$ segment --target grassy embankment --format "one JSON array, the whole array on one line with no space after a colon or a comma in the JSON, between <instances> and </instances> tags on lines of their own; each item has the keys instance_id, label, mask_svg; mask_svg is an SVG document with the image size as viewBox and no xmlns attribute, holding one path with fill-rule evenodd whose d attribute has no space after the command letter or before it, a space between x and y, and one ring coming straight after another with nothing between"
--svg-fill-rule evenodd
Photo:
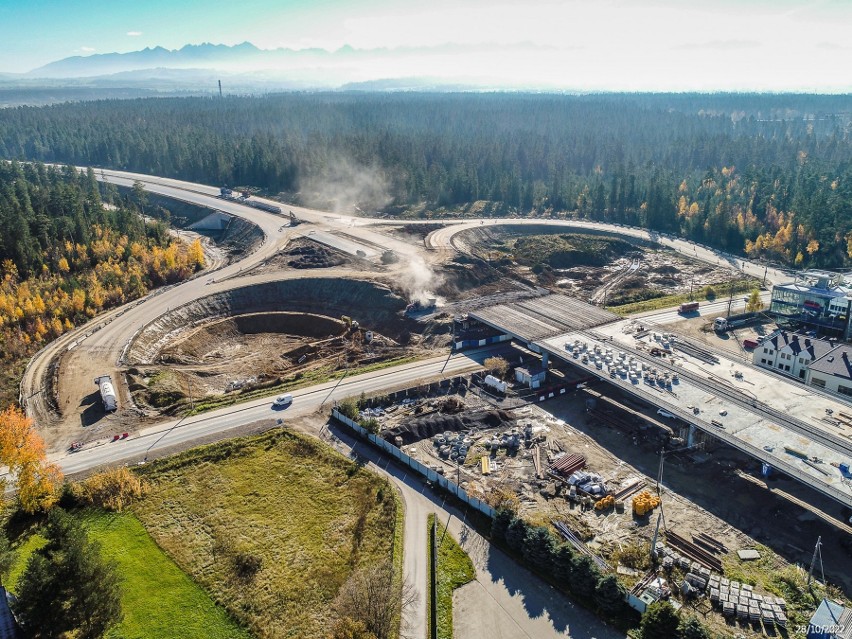
<instances>
[{"instance_id":1,"label":"grassy embankment","mask_svg":"<svg viewBox=\"0 0 852 639\"><path fill-rule=\"evenodd\" d=\"M442 639L453 639L453 620L452 607L454 590L474 580L476 576L475 569L469 557L439 521L437 528L438 555L437 560L437 638ZM430 530L436 515L429 515L428 522L428 530ZM431 538L428 543L427 552L431 554Z\"/></svg>"},{"instance_id":2,"label":"grassy embankment","mask_svg":"<svg viewBox=\"0 0 852 639\"><path fill-rule=\"evenodd\" d=\"M386 480L372 474L317 440L277 429L261 436L237 439L202 447L153 463L139 471L151 485L146 496L121 515L88 510L74 513L83 518L91 534L103 543L105 553L117 560L125 584L124 601L125 620L109 635L115 638L224 637L320 637L332 625L331 603L353 570L392 555L396 571L401 572L402 542L402 511L395 492ZM37 534L20 539L19 559L10 584L19 577L27 557L40 542Z\"/></svg>"},{"instance_id":3,"label":"grassy embankment","mask_svg":"<svg viewBox=\"0 0 852 639\"><path fill-rule=\"evenodd\" d=\"M731 293L731 285L733 285L735 307L740 300L735 297L739 294L750 292L759 287L759 281L752 279L743 279L711 287L713 291L708 298L706 289L698 290L691 296L687 293L663 296L616 306L607 306L607 310L622 316L626 316L638 313L663 309L677 306L685 302L697 300L702 302L707 301L724 301L728 299Z\"/></svg>"},{"instance_id":4,"label":"grassy embankment","mask_svg":"<svg viewBox=\"0 0 852 639\"><path fill-rule=\"evenodd\" d=\"M848 600L836 586L825 587L815 579L808 586L806 571L798 566L787 564L783 561L768 547L758 544L754 547L760 554L760 559L751 561L742 561L733 552L722 558L726 576L730 579L755 586L756 590L765 591L784 598L787 604L788 630L790 639L804 639L805 635L796 629L806 628L813 613L825 596L848 605ZM814 576L819 576L818 567Z\"/></svg>"},{"instance_id":5,"label":"grassy embankment","mask_svg":"<svg viewBox=\"0 0 852 639\"><path fill-rule=\"evenodd\" d=\"M159 545L193 578L257 636L322 636L332 621L331 603L353 569L393 554L398 505L389 483L339 455L321 442L279 429L258 437L238 439L200 448L154 463L143 472L152 483L152 490L133 510Z\"/></svg>"},{"instance_id":6,"label":"grassy embankment","mask_svg":"<svg viewBox=\"0 0 852 639\"><path fill-rule=\"evenodd\" d=\"M638 250L637 246L619 238L578 233L550 234L528 235L497 242L489 248L496 252L512 254L515 260L520 264L531 267L536 273L548 269L565 269L577 266L602 266L621 255Z\"/></svg>"}]
</instances>

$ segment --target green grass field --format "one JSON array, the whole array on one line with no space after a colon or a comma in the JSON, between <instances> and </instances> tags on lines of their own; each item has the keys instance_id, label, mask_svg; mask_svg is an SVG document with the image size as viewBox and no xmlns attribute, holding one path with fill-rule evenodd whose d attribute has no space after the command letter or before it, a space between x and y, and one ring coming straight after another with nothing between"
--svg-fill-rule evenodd
<instances>
[{"instance_id":1,"label":"green grass field","mask_svg":"<svg viewBox=\"0 0 852 639\"><path fill-rule=\"evenodd\" d=\"M101 542L103 554L117 563L122 579L122 606L125 619L106 635L111 639L249 639L251 635L237 625L223 608L219 606L196 584L157 546L136 517L129 513L110 513L97 510L87 510L74 513L81 518L91 538ZM31 553L45 542L37 532L22 539L16 549L18 554L8 581L13 592Z\"/></svg>"},{"instance_id":2,"label":"green grass field","mask_svg":"<svg viewBox=\"0 0 852 639\"><path fill-rule=\"evenodd\" d=\"M398 509L393 490L386 481L363 469L320 442L287 431L276 430L258 437L236 439L200 448L154 463L142 471L152 486L147 496L132 508L151 535L178 565L258 637L323 637L333 618L331 603L353 569L393 555Z\"/></svg>"},{"instance_id":3,"label":"green grass field","mask_svg":"<svg viewBox=\"0 0 852 639\"><path fill-rule=\"evenodd\" d=\"M453 639L453 616L452 612L453 596L453 590L475 579L475 569L469 557L439 521L437 529L438 554L437 561L437 635L439 639ZM428 525L431 530L434 515L430 515Z\"/></svg>"}]
</instances>

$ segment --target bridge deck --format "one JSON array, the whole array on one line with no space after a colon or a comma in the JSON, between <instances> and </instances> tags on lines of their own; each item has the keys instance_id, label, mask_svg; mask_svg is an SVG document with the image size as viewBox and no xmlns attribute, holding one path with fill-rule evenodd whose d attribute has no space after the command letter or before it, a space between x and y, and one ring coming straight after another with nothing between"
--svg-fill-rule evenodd
<instances>
[{"instance_id":1,"label":"bridge deck","mask_svg":"<svg viewBox=\"0 0 852 639\"><path fill-rule=\"evenodd\" d=\"M520 340L531 342L571 331L596 327L620 319L615 314L572 297L559 294L552 294L533 299L476 310L470 313L470 317L506 332Z\"/></svg>"}]
</instances>

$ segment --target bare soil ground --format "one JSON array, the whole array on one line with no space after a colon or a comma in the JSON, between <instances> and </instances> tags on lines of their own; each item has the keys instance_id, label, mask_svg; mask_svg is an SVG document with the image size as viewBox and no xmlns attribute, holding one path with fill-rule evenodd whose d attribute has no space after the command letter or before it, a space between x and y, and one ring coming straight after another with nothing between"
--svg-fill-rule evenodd
<instances>
[{"instance_id":1,"label":"bare soil ground","mask_svg":"<svg viewBox=\"0 0 852 639\"><path fill-rule=\"evenodd\" d=\"M292 269L313 269L343 267L351 266L356 262L346 254L305 238L299 238L292 241L282 250L273 257L247 272L245 274L260 274L276 272ZM367 268L370 263L359 259L358 264L359 269Z\"/></svg>"},{"instance_id":2,"label":"bare soil ground","mask_svg":"<svg viewBox=\"0 0 852 639\"><path fill-rule=\"evenodd\" d=\"M506 278L555 289L582 299L611 306L695 290L698 294L705 286L717 286L738 278L737 270L724 266L713 266L689 259L671 250L638 243L630 243L621 238L603 235L574 234L543 226L507 230L485 227L464 232L457 240L469 251L500 272Z\"/></svg>"},{"instance_id":3,"label":"bare soil ground","mask_svg":"<svg viewBox=\"0 0 852 639\"><path fill-rule=\"evenodd\" d=\"M768 320L764 320L749 326L720 334L712 331L712 318L704 317L697 317L667 325L671 330L695 342L702 343L710 347L730 354L750 362L752 361L752 351L744 348L742 342L747 339L757 340L774 332L777 327L774 323Z\"/></svg>"},{"instance_id":4,"label":"bare soil ground","mask_svg":"<svg viewBox=\"0 0 852 639\"><path fill-rule=\"evenodd\" d=\"M656 525L659 507L650 516L634 517L628 497L624 512L584 510L567 499L567 487L543 474L536 476L533 448L487 450L486 441L529 423L547 440L541 447L541 471L560 453L581 453L586 459L586 470L600 474L611 488L627 487L638 480L645 481L644 489L654 491L663 432L654 427L655 410L640 406L602 383L593 389L508 412L514 418L494 428L467 432L470 442L468 455L461 465L442 457L432 438L404 444L405 450L429 466L440 467L446 476L458 477L468 492L492 500L499 491L517 495L522 515L544 525L554 518L564 520L594 551L612 563L640 569L634 575L621 575L628 583L637 580L651 564L647 559ZM723 542L730 551L724 560L730 578L756 582L756 591L767 595L779 585L772 581L776 575L796 574L795 564L807 566L817 538L822 537L827 579L852 593L852 544L848 533L824 520L817 510L841 520L840 506L785 477L761 478L760 463L709 439L703 450L668 454L665 463L663 507L667 527L690 540L692 533L704 532ZM401 408L382 418L384 428L420 422L441 407L441 400L433 399ZM725 635L739 632L745 637L762 636L762 629L729 624L703 599L684 603ZM479 415L494 407L470 392L462 399L465 415ZM586 400L594 396L616 420L607 424L586 409ZM757 547L763 555L758 568L739 561L736 550ZM481 473L480 458L485 455L491 458L491 475ZM599 398L600 393L615 400L614 404ZM639 427L636 416L646 425Z\"/></svg>"},{"instance_id":5,"label":"bare soil ground","mask_svg":"<svg viewBox=\"0 0 852 639\"><path fill-rule=\"evenodd\" d=\"M351 331L343 320L312 314L280 312L242 315L198 326L174 338L156 357L157 365L134 368L127 373L135 401L139 406L169 412L189 398L196 400L288 377L308 377L321 369L326 372L349 366L357 366L406 355L410 350L391 338L372 331L372 341L366 342L366 330Z\"/></svg>"}]
</instances>

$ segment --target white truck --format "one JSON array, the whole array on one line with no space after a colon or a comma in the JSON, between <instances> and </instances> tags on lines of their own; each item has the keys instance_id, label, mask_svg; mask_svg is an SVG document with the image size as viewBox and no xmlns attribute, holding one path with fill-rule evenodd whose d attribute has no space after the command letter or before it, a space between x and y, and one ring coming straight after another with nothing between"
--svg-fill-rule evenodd
<instances>
[{"instance_id":1,"label":"white truck","mask_svg":"<svg viewBox=\"0 0 852 639\"><path fill-rule=\"evenodd\" d=\"M107 412L117 410L117 398L112 381L111 376L107 375L103 375L94 379L94 382L99 388L104 408Z\"/></svg>"}]
</instances>

